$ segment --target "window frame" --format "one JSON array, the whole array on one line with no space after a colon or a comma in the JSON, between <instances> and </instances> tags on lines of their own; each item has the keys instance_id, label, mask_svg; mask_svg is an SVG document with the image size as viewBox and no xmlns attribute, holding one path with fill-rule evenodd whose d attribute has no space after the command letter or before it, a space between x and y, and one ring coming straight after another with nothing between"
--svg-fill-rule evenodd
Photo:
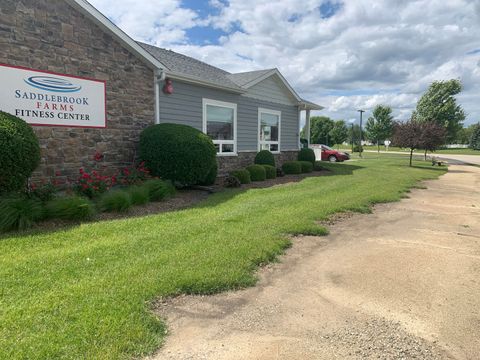
<instances>
[{"instance_id":1,"label":"window frame","mask_svg":"<svg viewBox=\"0 0 480 360\"><path fill-rule=\"evenodd\" d=\"M271 145L278 145L278 150L276 151L271 151L269 145L269 151L275 154L279 154L281 151L281 111L271 109L263 108L258 108L258 128L257 133L258 147L258 151L262 151L262 145L266 144ZM278 141L269 141L261 140L260 136L261 134L261 115L265 113L272 115L278 116Z\"/></svg>"},{"instance_id":2,"label":"window frame","mask_svg":"<svg viewBox=\"0 0 480 360\"><path fill-rule=\"evenodd\" d=\"M203 107L202 116L202 129L203 133L207 134L207 105L233 109L233 140L216 140L212 139L213 143L219 145L219 152L217 152L217 156L237 156L237 104L235 103L221 101L207 98L202 98L202 109ZM233 152L223 152L223 144L233 144Z\"/></svg>"}]
</instances>

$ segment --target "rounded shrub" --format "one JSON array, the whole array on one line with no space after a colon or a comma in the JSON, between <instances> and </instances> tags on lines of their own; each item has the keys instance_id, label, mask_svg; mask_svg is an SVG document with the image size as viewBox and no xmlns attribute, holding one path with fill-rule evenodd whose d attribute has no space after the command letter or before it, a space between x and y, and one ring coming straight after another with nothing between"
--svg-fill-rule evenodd
<instances>
[{"instance_id":1,"label":"rounded shrub","mask_svg":"<svg viewBox=\"0 0 480 360\"><path fill-rule=\"evenodd\" d=\"M0 111L0 194L24 189L27 180L38 165L40 161L40 149L38 140L30 125L21 119L5 112Z\"/></svg>"},{"instance_id":2,"label":"rounded shrub","mask_svg":"<svg viewBox=\"0 0 480 360\"><path fill-rule=\"evenodd\" d=\"M131 201L133 205L142 205L148 203L150 199L149 196L149 191L146 187L134 185L128 188L128 191L130 195Z\"/></svg>"},{"instance_id":3,"label":"rounded shrub","mask_svg":"<svg viewBox=\"0 0 480 360\"><path fill-rule=\"evenodd\" d=\"M39 200L20 195L19 195L5 197L0 199L0 232L3 232L11 230L21 230L29 228L37 221L43 217L43 211L41 203Z\"/></svg>"},{"instance_id":4,"label":"rounded shrub","mask_svg":"<svg viewBox=\"0 0 480 360\"><path fill-rule=\"evenodd\" d=\"M47 217L52 218L68 220L84 220L92 218L95 213L95 208L92 202L88 199L84 197L80 196L69 196L65 197L60 197L50 201L46 205L46 213Z\"/></svg>"},{"instance_id":5,"label":"rounded shrub","mask_svg":"<svg viewBox=\"0 0 480 360\"><path fill-rule=\"evenodd\" d=\"M241 183L242 184L247 184L251 183L251 178L250 173L248 170L244 169L238 169L240 170L235 170L230 172L230 175L237 178Z\"/></svg>"},{"instance_id":6,"label":"rounded shrub","mask_svg":"<svg viewBox=\"0 0 480 360\"><path fill-rule=\"evenodd\" d=\"M285 174L301 174L302 170L302 167L300 162L298 161L287 161L282 165L282 169Z\"/></svg>"},{"instance_id":7,"label":"rounded shrub","mask_svg":"<svg viewBox=\"0 0 480 360\"><path fill-rule=\"evenodd\" d=\"M174 195L176 191L175 188L171 182L158 179L152 179L145 182L142 186L148 190L148 194L150 201L160 201Z\"/></svg>"},{"instance_id":8,"label":"rounded shrub","mask_svg":"<svg viewBox=\"0 0 480 360\"><path fill-rule=\"evenodd\" d=\"M266 178L266 171L263 165L257 165L257 164L246 167L246 169L250 174L251 181L264 181Z\"/></svg>"},{"instance_id":9,"label":"rounded shrub","mask_svg":"<svg viewBox=\"0 0 480 360\"><path fill-rule=\"evenodd\" d=\"M274 167L275 167L275 160L274 156L270 151L266 150L262 150L256 154L254 161L255 164L264 165L270 165Z\"/></svg>"},{"instance_id":10,"label":"rounded shrub","mask_svg":"<svg viewBox=\"0 0 480 360\"><path fill-rule=\"evenodd\" d=\"M139 147L140 157L150 171L152 175L177 182L184 186L192 185L201 183L205 181L216 164L216 149L211 139L205 134L198 130L186 125L164 123L150 126L143 130L140 136L140 143Z\"/></svg>"},{"instance_id":11,"label":"rounded shrub","mask_svg":"<svg viewBox=\"0 0 480 360\"><path fill-rule=\"evenodd\" d=\"M218 170L218 166L216 160L215 163L212 167L206 178L199 184L207 186L211 185L214 185L217 177Z\"/></svg>"},{"instance_id":12,"label":"rounded shrub","mask_svg":"<svg viewBox=\"0 0 480 360\"><path fill-rule=\"evenodd\" d=\"M266 179L275 179L277 176L277 171L275 167L270 165L261 165L264 167L266 174Z\"/></svg>"},{"instance_id":13,"label":"rounded shrub","mask_svg":"<svg viewBox=\"0 0 480 360\"><path fill-rule=\"evenodd\" d=\"M313 171L313 164L311 162L307 161L299 161L299 162L301 165L301 172L304 173L309 173Z\"/></svg>"},{"instance_id":14,"label":"rounded shrub","mask_svg":"<svg viewBox=\"0 0 480 360\"><path fill-rule=\"evenodd\" d=\"M132 204L132 200L130 195L128 191L124 190L110 190L103 194L99 201L99 207L102 211L111 212L126 212L131 208Z\"/></svg>"},{"instance_id":15,"label":"rounded shrub","mask_svg":"<svg viewBox=\"0 0 480 360\"><path fill-rule=\"evenodd\" d=\"M224 182L224 186L230 188L237 188L241 186L241 182L240 181L237 177L230 175L228 175Z\"/></svg>"},{"instance_id":16,"label":"rounded shrub","mask_svg":"<svg viewBox=\"0 0 480 360\"><path fill-rule=\"evenodd\" d=\"M301 161L307 161L311 163L312 165L314 164L316 159L315 154L313 149L307 148L301 148L298 154L298 160Z\"/></svg>"}]
</instances>

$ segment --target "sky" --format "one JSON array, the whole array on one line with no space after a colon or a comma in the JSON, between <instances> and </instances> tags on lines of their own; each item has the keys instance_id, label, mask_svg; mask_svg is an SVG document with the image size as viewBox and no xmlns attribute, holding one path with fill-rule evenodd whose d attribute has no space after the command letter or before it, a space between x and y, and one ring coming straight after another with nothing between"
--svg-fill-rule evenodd
<instances>
[{"instance_id":1,"label":"sky","mask_svg":"<svg viewBox=\"0 0 480 360\"><path fill-rule=\"evenodd\" d=\"M302 97L326 107L313 115L323 115L348 121L359 118L356 109L365 109L367 118L376 104L391 105L396 120L405 120L409 118L419 98L432 81L456 78L462 81L464 89L457 99L467 113L466 125L480 122L480 0L420 0L416 1L398 0L275 0L269 1L241 0L89 0L92 4L134 39L183 53L231 72L239 72L277 67Z\"/></svg>"}]
</instances>

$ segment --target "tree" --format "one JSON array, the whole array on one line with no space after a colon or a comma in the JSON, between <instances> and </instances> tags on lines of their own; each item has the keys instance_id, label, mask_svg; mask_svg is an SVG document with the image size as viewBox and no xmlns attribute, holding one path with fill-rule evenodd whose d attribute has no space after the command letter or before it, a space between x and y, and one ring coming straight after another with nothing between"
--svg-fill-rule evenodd
<instances>
[{"instance_id":1,"label":"tree","mask_svg":"<svg viewBox=\"0 0 480 360\"><path fill-rule=\"evenodd\" d=\"M454 79L446 81L434 81L418 102L413 117L416 121L423 122L434 121L445 128L447 132L447 142L454 141L458 132L462 127L463 122L465 119L465 113L461 106L457 104L455 96L462 91L462 85L460 80Z\"/></svg>"},{"instance_id":2,"label":"tree","mask_svg":"<svg viewBox=\"0 0 480 360\"><path fill-rule=\"evenodd\" d=\"M334 122L331 118L323 116L315 116L310 118L311 125L310 126L311 131L310 138L310 142L314 144L322 144L329 145L330 133L334 126ZM305 127L301 131L301 137L306 138Z\"/></svg>"},{"instance_id":3,"label":"tree","mask_svg":"<svg viewBox=\"0 0 480 360\"><path fill-rule=\"evenodd\" d=\"M473 133L477 125L478 124L473 124L467 127L464 127L457 132L457 134L455 142L457 144L470 144L470 141Z\"/></svg>"},{"instance_id":4,"label":"tree","mask_svg":"<svg viewBox=\"0 0 480 360\"><path fill-rule=\"evenodd\" d=\"M427 151L433 152L437 150L439 146L443 145L445 142L446 133L446 129L442 126L435 122L427 122L419 124L421 128L420 135L420 148L424 149L424 155L425 161L427 158Z\"/></svg>"},{"instance_id":5,"label":"tree","mask_svg":"<svg viewBox=\"0 0 480 360\"><path fill-rule=\"evenodd\" d=\"M410 159L409 163L412 167L412 159L414 150L420 147L421 143L420 135L421 127L419 122L412 119L408 121L403 123L397 123L394 125L393 142L396 146L410 149Z\"/></svg>"},{"instance_id":6,"label":"tree","mask_svg":"<svg viewBox=\"0 0 480 360\"><path fill-rule=\"evenodd\" d=\"M343 120L339 120L334 122L334 125L332 129L329 133L332 144L340 144L347 140L348 138L348 129L344 121Z\"/></svg>"},{"instance_id":7,"label":"tree","mask_svg":"<svg viewBox=\"0 0 480 360\"><path fill-rule=\"evenodd\" d=\"M471 136L470 143L470 148L474 149L475 150L480 150L480 123L479 123L475 125Z\"/></svg>"},{"instance_id":8,"label":"tree","mask_svg":"<svg viewBox=\"0 0 480 360\"><path fill-rule=\"evenodd\" d=\"M378 105L373 109L373 114L368 120L366 126L366 134L368 139L376 143L378 152L380 151L380 142L388 139L392 136L393 130L393 120L392 111L391 107L383 105Z\"/></svg>"},{"instance_id":9,"label":"tree","mask_svg":"<svg viewBox=\"0 0 480 360\"><path fill-rule=\"evenodd\" d=\"M358 124L354 124L354 125L349 127L348 130L348 139L352 144L352 145L356 143L360 138L360 127Z\"/></svg>"}]
</instances>

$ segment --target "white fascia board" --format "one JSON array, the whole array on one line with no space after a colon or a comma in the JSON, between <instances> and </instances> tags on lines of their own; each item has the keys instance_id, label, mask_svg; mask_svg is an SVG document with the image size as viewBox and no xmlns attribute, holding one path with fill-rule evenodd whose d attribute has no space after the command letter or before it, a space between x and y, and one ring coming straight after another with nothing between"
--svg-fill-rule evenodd
<instances>
[{"instance_id":1,"label":"white fascia board","mask_svg":"<svg viewBox=\"0 0 480 360\"><path fill-rule=\"evenodd\" d=\"M245 93L245 90L238 88L234 88L226 86L219 85L214 83L208 82L199 78L189 75L184 75L180 73L176 72L168 71L168 69L165 73L166 77L174 80L178 80L184 82L213 88L227 91L239 94Z\"/></svg>"},{"instance_id":2,"label":"white fascia board","mask_svg":"<svg viewBox=\"0 0 480 360\"><path fill-rule=\"evenodd\" d=\"M142 59L153 69L169 69L138 44L130 37L99 11L86 0L67 0L65 1L90 19L106 32L114 36L128 50Z\"/></svg>"}]
</instances>

